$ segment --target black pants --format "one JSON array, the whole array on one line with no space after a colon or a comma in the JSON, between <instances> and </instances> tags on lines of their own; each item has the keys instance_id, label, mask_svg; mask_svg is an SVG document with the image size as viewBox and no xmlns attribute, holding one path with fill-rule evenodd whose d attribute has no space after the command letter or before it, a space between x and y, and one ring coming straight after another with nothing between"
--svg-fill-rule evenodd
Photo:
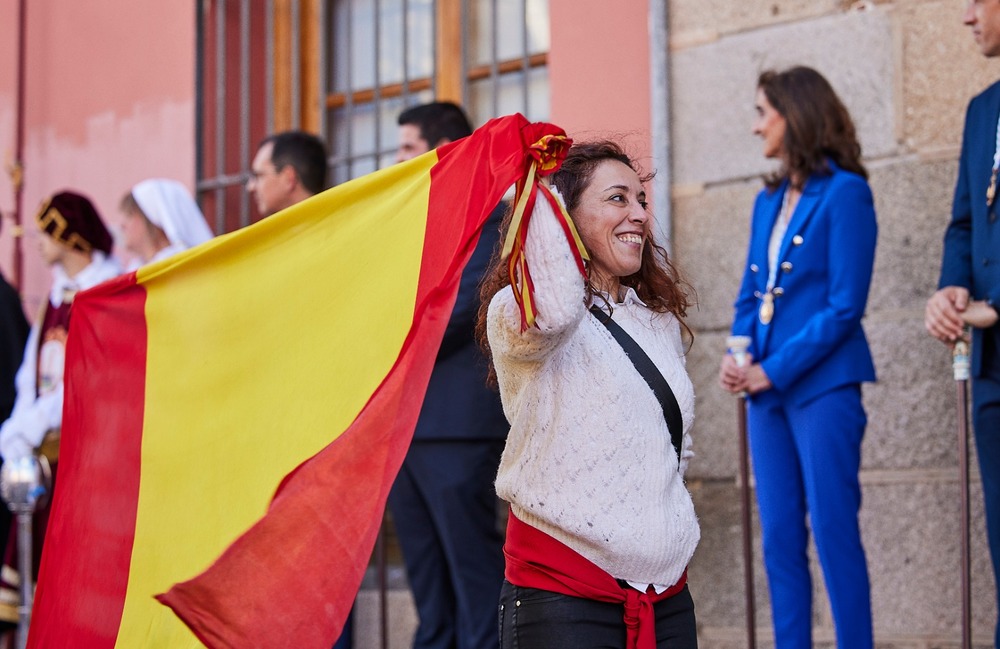
<instances>
[{"instance_id":1,"label":"black pants","mask_svg":"<svg viewBox=\"0 0 1000 649\"><path fill-rule=\"evenodd\" d=\"M626 640L623 605L573 597L543 590L519 587L505 581L502 588L499 609L500 649L624 649ZM696 621L693 600L686 585L680 593L655 604L657 649L697 649Z\"/></svg>"}]
</instances>

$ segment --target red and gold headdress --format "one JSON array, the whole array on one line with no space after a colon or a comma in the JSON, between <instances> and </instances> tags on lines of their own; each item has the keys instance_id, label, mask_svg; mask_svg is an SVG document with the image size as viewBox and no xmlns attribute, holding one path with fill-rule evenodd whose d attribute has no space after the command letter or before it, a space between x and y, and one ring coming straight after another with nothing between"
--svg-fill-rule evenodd
<instances>
[{"instance_id":1,"label":"red and gold headdress","mask_svg":"<svg viewBox=\"0 0 1000 649\"><path fill-rule=\"evenodd\" d=\"M43 201L36 216L36 221L40 230L54 238L62 244L80 252L89 253L95 249L109 255L112 249L113 239L90 200L79 194L69 191L62 191Z\"/></svg>"}]
</instances>

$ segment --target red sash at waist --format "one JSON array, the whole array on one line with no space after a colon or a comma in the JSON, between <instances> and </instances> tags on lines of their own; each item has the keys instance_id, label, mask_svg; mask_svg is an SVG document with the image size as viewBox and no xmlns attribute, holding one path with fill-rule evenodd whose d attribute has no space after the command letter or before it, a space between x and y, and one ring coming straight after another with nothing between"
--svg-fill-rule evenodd
<instances>
[{"instance_id":1,"label":"red sash at waist","mask_svg":"<svg viewBox=\"0 0 1000 649\"><path fill-rule=\"evenodd\" d=\"M630 587L624 587L611 575L558 540L521 521L511 512L509 516L504 551L506 559L505 578L516 586L545 590L570 596L605 602L624 604L624 620L627 631L626 648L631 649L656 649L654 603L662 601L679 593L686 586L687 575L686 570L675 584L662 593L642 592Z\"/></svg>"}]
</instances>

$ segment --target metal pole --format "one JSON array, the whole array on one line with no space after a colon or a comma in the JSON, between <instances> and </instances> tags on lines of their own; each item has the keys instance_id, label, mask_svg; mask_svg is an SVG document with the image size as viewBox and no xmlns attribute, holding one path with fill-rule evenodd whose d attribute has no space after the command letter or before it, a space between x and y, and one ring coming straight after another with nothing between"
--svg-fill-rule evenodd
<instances>
[{"instance_id":1,"label":"metal pole","mask_svg":"<svg viewBox=\"0 0 1000 649\"><path fill-rule=\"evenodd\" d=\"M968 424L969 347L965 339L959 339L955 344L953 350L953 373L956 386L957 410L959 480L960 488L961 577L961 605L962 649L971 649L971 592L970 541L970 494Z\"/></svg>"},{"instance_id":2,"label":"metal pole","mask_svg":"<svg viewBox=\"0 0 1000 649\"><path fill-rule=\"evenodd\" d=\"M738 409L739 449L739 467L741 486L740 492L743 560L744 566L744 578L747 642L748 649L755 649L755 605L752 540L752 514L750 498L749 473L749 457L747 431L747 420L746 401L744 396L740 396L737 403Z\"/></svg>"},{"instance_id":3,"label":"metal pole","mask_svg":"<svg viewBox=\"0 0 1000 649\"><path fill-rule=\"evenodd\" d=\"M752 515L749 479L749 457L746 394L741 392L737 400L738 441L739 453L738 463L740 487L742 553L743 557L747 645L748 649L756 649L755 618L755 605L752 538ZM747 350L751 342L748 336L729 336L727 340L727 346L738 367L745 367L747 360Z\"/></svg>"},{"instance_id":4,"label":"metal pole","mask_svg":"<svg viewBox=\"0 0 1000 649\"><path fill-rule=\"evenodd\" d=\"M33 531L32 527L33 515L31 511L18 511L16 515L18 552L18 568L20 576L20 586L21 600L18 609L19 621L16 633L16 649L24 649L27 644L33 601Z\"/></svg>"},{"instance_id":5,"label":"metal pole","mask_svg":"<svg viewBox=\"0 0 1000 649\"><path fill-rule=\"evenodd\" d=\"M22 245L23 233L22 221L23 209L23 191L24 171L23 158L25 122L26 84L26 17L27 5L26 0L20 0L19 7L18 42L17 104L15 152L11 170L14 194L14 228L12 232L13 244L13 287L20 292L23 288L23 249Z\"/></svg>"}]
</instances>

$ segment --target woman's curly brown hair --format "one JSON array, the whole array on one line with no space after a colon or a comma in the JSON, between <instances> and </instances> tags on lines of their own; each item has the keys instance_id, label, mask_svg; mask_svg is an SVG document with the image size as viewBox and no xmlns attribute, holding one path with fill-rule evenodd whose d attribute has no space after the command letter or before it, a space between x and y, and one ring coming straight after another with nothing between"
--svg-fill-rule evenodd
<instances>
[{"instance_id":1,"label":"woman's curly brown hair","mask_svg":"<svg viewBox=\"0 0 1000 649\"><path fill-rule=\"evenodd\" d=\"M638 296L648 307L657 312L670 313L676 317L689 341L693 339L693 334L684 321L688 309L693 303L694 290L682 277L669 258L665 249L656 243L651 231L644 246L639 272L620 278L621 285L633 288ZM572 216L597 167L605 161L614 160L626 165L638 174L643 184L651 179L653 174L644 174L633 159L615 141L604 140L573 144L559 170L549 176L549 183L559 190L566 204L567 212ZM510 283L506 260L499 258L503 242L510 225L512 213L509 209L501 225L501 236L480 287L480 304L476 326L476 337L489 363L489 382L495 384L496 376L486 330L486 323L488 308L493 296ZM596 294L588 278L586 288L588 301Z\"/></svg>"}]
</instances>

